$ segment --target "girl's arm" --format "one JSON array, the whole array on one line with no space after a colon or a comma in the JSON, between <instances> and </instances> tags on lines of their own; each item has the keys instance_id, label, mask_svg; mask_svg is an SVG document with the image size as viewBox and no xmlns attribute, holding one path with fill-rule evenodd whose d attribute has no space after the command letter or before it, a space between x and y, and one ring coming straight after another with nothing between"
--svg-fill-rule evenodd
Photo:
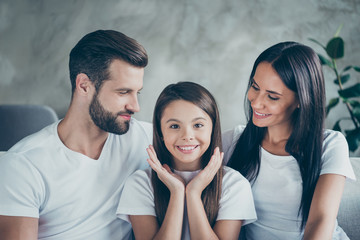
<instances>
[{"instance_id":1,"label":"girl's arm","mask_svg":"<svg viewBox=\"0 0 360 240\"><path fill-rule=\"evenodd\" d=\"M135 239L139 240L150 239L181 239L182 228L184 209L184 194L177 196L171 193L170 198L169 204L166 212L164 220L159 230L159 226L157 220L155 216L143 215L131 215L130 219L135 237Z\"/></svg>"},{"instance_id":2,"label":"girl's arm","mask_svg":"<svg viewBox=\"0 0 360 240\"><path fill-rule=\"evenodd\" d=\"M223 153L220 153L219 148L216 148L213 155L210 160L207 166L191 181L190 181L186 187L186 194L187 210L189 222L191 239L238 239L239 231L240 233L241 221L239 220L221 220L216 222L213 230L208 221L203 204L201 198L202 191L206 188L207 185L211 182L219 168L221 167L223 157Z\"/></svg>"},{"instance_id":3,"label":"girl's arm","mask_svg":"<svg viewBox=\"0 0 360 240\"><path fill-rule=\"evenodd\" d=\"M185 188L183 180L180 176L173 174L167 165L162 166L156 155L154 148L150 145L147 151L150 158L147 160L152 169L156 172L159 178L168 188L170 192L170 198L169 203L164 220L160 228L159 227L156 217L152 216L137 216L133 215L129 217L132 224L134 233L136 239L181 239L182 228L184 209Z\"/></svg>"},{"instance_id":4,"label":"girl's arm","mask_svg":"<svg viewBox=\"0 0 360 240\"><path fill-rule=\"evenodd\" d=\"M335 222L337 215L343 191L345 182L345 177L341 175L333 174L324 174L320 176L315 189L314 194L311 205L308 220L305 229L304 240L317 239L332 239L334 228Z\"/></svg>"}]
</instances>

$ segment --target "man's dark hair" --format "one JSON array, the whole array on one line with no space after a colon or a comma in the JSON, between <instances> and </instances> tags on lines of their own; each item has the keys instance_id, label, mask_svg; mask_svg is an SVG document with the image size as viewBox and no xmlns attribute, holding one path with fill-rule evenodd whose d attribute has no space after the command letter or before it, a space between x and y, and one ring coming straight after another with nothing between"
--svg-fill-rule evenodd
<instances>
[{"instance_id":1,"label":"man's dark hair","mask_svg":"<svg viewBox=\"0 0 360 240\"><path fill-rule=\"evenodd\" d=\"M85 73L94 84L97 91L100 89L103 81L109 79L109 67L113 60L118 59L127 62L133 66L142 68L146 66L148 62L148 57L146 51L143 46L133 39L120 32L112 30L98 30L88 34L83 37L70 52L69 68L72 91L73 94L76 87L76 78L79 73Z\"/></svg>"}]
</instances>

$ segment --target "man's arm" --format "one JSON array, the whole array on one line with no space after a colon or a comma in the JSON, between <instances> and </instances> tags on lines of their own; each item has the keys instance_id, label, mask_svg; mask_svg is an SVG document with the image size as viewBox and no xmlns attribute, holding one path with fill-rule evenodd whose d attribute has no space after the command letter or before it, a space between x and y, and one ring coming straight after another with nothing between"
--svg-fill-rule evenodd
<instances>
[{"instance_id":1,"label":"man's arm","mask_svg":"<svg viewBox=\"0 0 360 240\"><path fill-rule=\"evenodd\" d=\"M24 217L6 216L0 215L0 239L5 240L20 240L24 239L29 240L37 240L38 236L38 218Z\"/></svg>"}]
</instances>

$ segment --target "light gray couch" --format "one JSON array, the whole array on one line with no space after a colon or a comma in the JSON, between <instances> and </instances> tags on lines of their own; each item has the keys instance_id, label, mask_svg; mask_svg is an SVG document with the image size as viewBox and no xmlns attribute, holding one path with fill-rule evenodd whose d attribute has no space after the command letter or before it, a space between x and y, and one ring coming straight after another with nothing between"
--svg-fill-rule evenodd
<instances>
[{"instance_id":1,"label":"light gray couch","mask_svg":"<svg viewBox=\"0 0 360 240\"><path fill-rule=\"evenodd\" d=\"M342 198L338 215L338 222L340 226L344 229L348 236L352 240L360 240L360 222L359 224L360 216L360 157L356 158L351 158L351 161L357 180L356 182L347 180L345 184L344 192Z\"/></svg>"}]
</instances>

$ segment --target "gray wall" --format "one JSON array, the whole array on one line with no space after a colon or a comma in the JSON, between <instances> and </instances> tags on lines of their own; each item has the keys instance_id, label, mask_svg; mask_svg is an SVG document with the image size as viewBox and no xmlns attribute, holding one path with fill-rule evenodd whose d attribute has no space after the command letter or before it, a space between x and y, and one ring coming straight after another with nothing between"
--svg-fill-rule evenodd
<instances>
[{"instance_id":1,"label":"gray wall","mask_svg":"<svg viewBox=\"0 0 360 240\"><path fill-rule=\"evenodd\" d=\"M60 117L64 116L70 101L70 84L68 74L68 55L71 49L84 34L99 29L113 29L118 30L136 39L146 47L151 60L145 72L144 87L140 99L142 110L137 115L138 119L151 121L155 100L162 89L170 83L187 80L197 82L208 88L215 96L218 102L222 118L223 131L246 121L243 109L243 100L249 74L255 58L266 48L280 41L293 40L312 46L317 52L323 50L307 39L314 38L325 44L333 35L340 24L344 24L341 34L346 43L346 58L339 63L340 67L349 64L360 64L360 0L304 0L300 1L280 0L162 0L109 0L105 1L91 0L64 1L54 0L0 0L0 104L45 104L53 107ZM336 95L337 87L329 80L334 78L330 71L326 71L328 100ZM327 127L331 128L339 115L348 115L344 109L339 107L329 115L326 123ZM353 74L353 81L360 81L360 75Z\"/></svg>"}]
</instances>

